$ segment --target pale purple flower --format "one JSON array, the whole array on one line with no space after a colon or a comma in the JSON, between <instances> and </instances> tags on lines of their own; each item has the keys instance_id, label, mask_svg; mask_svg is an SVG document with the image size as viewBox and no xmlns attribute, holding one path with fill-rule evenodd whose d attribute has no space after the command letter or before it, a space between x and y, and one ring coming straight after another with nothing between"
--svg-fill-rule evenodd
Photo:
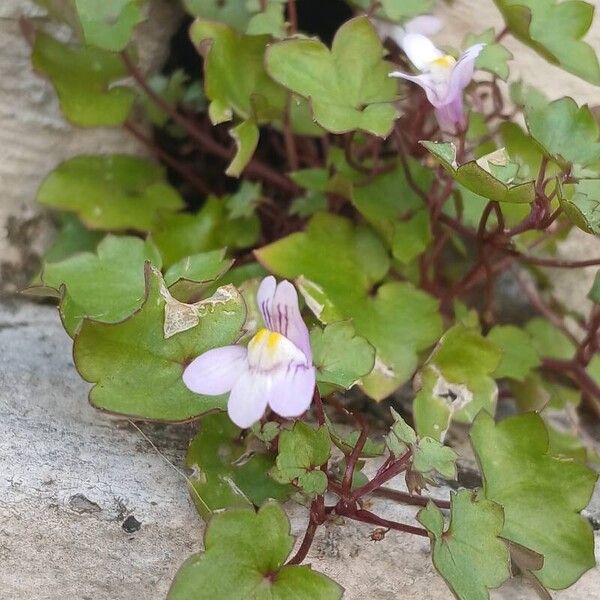
<instances>
[{"instance_id":1,"label":"pale purple flower","mask_svg":"<svg viewBox=\"0 0 600 600\"><path fill-rule=\"evenodd\" d=\"M457 61L451 56L445 54L440 50L425 36L417 33L409 33L404 36L401 44L404 51L415 67L423 73L419 75L412 75L397 71L390 73L390 76L402 78L414 82L423 88L429 101L433 105L438 122L442 131L453 134L466 128L466 118L463 101L463 94L465 89L471 82L475 68L475 61L486 44L476 44L466 49Z\"/></svg>"},{"instance_id":2,"label":"pale purple flower","mask_svg":"<svg viewBox=\"0 0 600 600\"><path fill-rule=\"evenodd\" d=\"M383 42L387 37L395 42L401 48L405 36L408 34L420 34L424 36L432 36L438 33L442 27L442 21L437 17L430 15L422 15L413 18L407 21L404 26L374 17L372 21L378 34Z\"/></svg>"},{"instance_id":3,"label":"pale purple flower","mask_svg":"<svg viewBox=\"0 0 600 600\"><path fill-rule=\"evenodd\" d=\"M290 282L285 280L276 285L275 277L269 276L262 281L257 293L257 302L266 327L259 330L250 341L247 347L236 345L227 346L210 350L196 358L184 371L183 382L193 392L206 395L218 395L230 392L227 408L229 416L236 425L243 428L249 427L260 419L268 406L281 417L297 417L304 413L310 406L315 385L315 371L312 360L308 329L300 314L296 290Z\"/></svg>"}]
</instances>

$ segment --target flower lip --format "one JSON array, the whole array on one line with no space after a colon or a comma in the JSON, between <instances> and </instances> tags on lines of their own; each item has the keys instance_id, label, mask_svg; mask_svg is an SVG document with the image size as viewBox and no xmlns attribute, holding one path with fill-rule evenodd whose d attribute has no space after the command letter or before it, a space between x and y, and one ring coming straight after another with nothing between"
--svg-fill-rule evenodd
<instances>
[{"instance_id":1,"label":"flower lip","mask_svg":"<svg viewBox=\"0 0 600 600\"><path fill-rule=\"evenodd\" d=\"M248 364L251 371L259 371L263 373L268 373L280 368L303 367L305 368L309 366L306 355L291 341L282 334L278 332L263 328L257 332L248 345Z\"/></svg>"}]
</instances>

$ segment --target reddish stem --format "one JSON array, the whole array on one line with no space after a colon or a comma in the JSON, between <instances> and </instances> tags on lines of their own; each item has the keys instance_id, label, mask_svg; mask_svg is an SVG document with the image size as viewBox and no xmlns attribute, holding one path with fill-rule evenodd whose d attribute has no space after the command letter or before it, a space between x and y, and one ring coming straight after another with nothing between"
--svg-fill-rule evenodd
<instances>
[{"instance_id":1,"label":"reddish stem","mask_svg":"<svg viewBox=\"0 0 600 600\"><path fill-rule=\"evenodd\" d=\"M182 115L179 111L153 90L147 82L143 73L132 61L127 52L123 50L121 57L124 64L132 77L152 101L175 121L181 125L187 132L204 150L225 160L231 160L235 153L235 149L224 147L205 132L193 121ZM289 193L297 193L298 189L296 185L286 177L256 159L252 159L248 164L245 170L247 175L261 179Z\"/></svg>"},{"instance_id":2,"label":"reddish stem","mask_svg":"<svg viewBox=\"0 0 600 600\"><path fill-rule=\"evenodd\" d=\"M425 507L430 502L434 503L437 507L444 509L450 509L450 502L411 494L393 489L384 487L382 487L373 491L373 495L379 497L400 502L406 504Z\"/></svg>"}]
</instances>

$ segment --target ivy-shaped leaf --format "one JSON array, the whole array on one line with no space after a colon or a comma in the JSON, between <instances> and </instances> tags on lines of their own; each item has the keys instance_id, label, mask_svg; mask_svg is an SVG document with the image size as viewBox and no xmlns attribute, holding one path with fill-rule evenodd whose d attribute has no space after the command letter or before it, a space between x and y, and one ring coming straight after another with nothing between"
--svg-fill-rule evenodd
<instances>
[{"instance_id":1,"label":"ivy-shaped leaf","mask_svg":"<svg viewBox=\"0 0 600 600\"><path fill-rule=\"evenodd\" d=\"M451 448L430 437L419 437L416 433L395 410L391 409L394 422L386 439L386 444L391 453L396 457L400 457L410 448L412 452L412 459L410 470L418 473L429 479L435 471L447 479L456 479L456 464L457 455Z\"/></svg>"},{"instance_id":2,"label":"ivy-shaped leaf","mask_svg":"<svg viewBox=\"0 0 600 600\"><path fill-rule=\"evenodd\" d=\"M266 72L263 64L264 54L270 36L250 36L241 34L223 23L197 19L189 31L193 43L204 56L205 92L210 101L209 115L213 124L231 120L234 114L245 120L260 117L256 113L256 101L261 96L264 112L280 111L285 104L285 91L270 78Z\"/></svg>"},{"instance_id":3,"label":"ivy-shaped leaf","mask_svg":"<svg viewBox=\"0 0 600 600\"><path fill-rule=\"evenodd\" d=\"M512 325L499 325L492 328L488 334L487 339L497 346L502 351L502 357L500 363L492 375L495 379L508 378L523 381L532 370L542 363L530 337L524 330Z\"/></svg>"},{"instance_id":4,"label":"ivy-shaped leaf","mask_svg":"<svg viewBox=\"0 0 600 600\"><path fill-rule=\"evenodd\" d=\"M400 164L395 168L374 177L363 184L351 186L350 199L355 207L364 217L382 236L391 247L396 242L400 255L405 255L405 251L399 249L402 244L400 237L406 227L401 219L405 218L409 214L423 208L423 202L408 183L405 170ZM413 181L423 192L428 192L432 182L432 171L410 157L408 162ZM421 233L415 236L420 240L427 236L423 222L417 222L418 228ZM345 170L345 165L339 165Z\"/></svg>"},{"instance_id":5,"label":"ivy-shaped leaf","mask_svg":"<svg viewBox=\"0 0 600 600\"><path fill-rule=\"evenodd\" d=\"M547 320L539 317L534 317L527 322L525 329L532 341L533 345L539 356L563 360L570 360L573 356L575 352L574 345L567 336Z\"/></svg>"},{"instance_id":6,"label":"ivy-shaped leaf","mask_svg":"<svg viewBox=\"0 0 600 600\"><path fill-rule=\"evenodd\" d=\"M189 256L172 265L164 275L165 283L174 297L183 302L187 302L194 297L198 298L200 293L206 289L210 283L218 279L230 269L234 261L225 257L225 249L209 251Z\"/></svg>"},{"instance_id":7,"label":"ivy-shaped leaf","mask_svg":"<svg viewBox=\"0 0 600 600\"><path fill-rule=\"evenodd\" d=\"M258 259L269 270L285 278L299 278L299 288L309 307L321 320L351 319L356 333L365 338L376 348L377 356L373 372L361 381L367 394L376 399L385 398L411 376L417 365L417 354L432 345L438 338L441 328L441 321L437 308L437 302L430 296L406 282L388 282L380 286L374 295L370 293L373 285L384 277L389 267L389 259L379 239L368 229L354 226L345 218L327 214L317 214L310 222L306 231L294 234L254 252Z\"/></svg>"},{"instance_id":8,"label":"ivy-shaped leaf","mask_svg":"<svg viewBox=\"0 0 600 600\"><path fill-rule=\"evenodd\" d=\"M194 305L183 304L171 297L159 272L146 264L146 299L140 310L126 320L115 324L107 324L85 319L74 341L74 355L76 367L83 378L94 385L90 393L90 401L95 407L111 412L160 421L182 421L217 408L225 408L224 396L204 396L192 393L183 383L182 374L187 364L197 356L210 349L234 343L239 335L245 316L243 301L234 286L221 287L213 296Z\"/></svg>"},{"instance_id":9,"label":"ivy-shaped leaf","mask_svg":"<svg viewBox=\"0 0 600 600\"><path fill-rule=\"evenodd\" d=\"M141 0L105 0L101 2L94 0L75 0L75 4L86 43L109 51L116 52L124 49L129 42L134 27L144 19L139 6Z\"/></svg>"},{"instance_id":10,"label":"ivy-shaped leaf","mask_svg":"<svg viewBox=\"0 0 600 600\"><path fill-rule=\"evenodd\" d=\"M270 45L266 54L266 66L271 77L292 91L310 100L316 122L328 131L339 133L360 129L384 137L388 135L398 114L392 103L396 96L396 84L387 75L394 67L383 60L383 46L368 17L357 17L343 24L335 35L331 51L320 41L313 39L290 39Z\"/></svg>"},{"instance_id":11,"label":"ivy-shaped leaf","mask_svg":"<svg viewBox=\"0 0 600 600\"><path fill-rule=\"evenodd\" d=\"M327 488L327 475L318 468L329 459L331 451L331 442L327 426L322 426L316 429L304 422L297 421L292 430L285 430L280 433L276 466L271 472L272 478L281 483L293 483L307 494L323 494Z\"/></svg>"},{"instance_id":12,"label":"ivy-shaped leaf","mask_svg":"<svg viewBox=\"0 0 600 600\"><path fill-rule=\"evenodd\" d=\"M559 202L564 212L575 225L584 231L591 234L600 235L600 179L583 179L575 185L559 185Z\"/></svg>"},{"instance_id":13,"label":"ivy-shaped leaf","mask_svg":"<svg viewBox=\"0 0 600 600\"><path fill-rule=\"evenodd\" d=\"M548 157L582 165L586 165L600 159L600 127L587 105L579 107L572 98L564 97L542 106L528 111L526 115L527 126L531 135L541 146Z\"/></svg>"},{"instance_id":14,"label":"ivy-shaped leaf","mask_svg":"<svg viewBox=\"0 0 600 600\"><path fill-rule=\"evenodd\" d=\"M512 34L551 62L580 77L595 84L600 84L600 66L594 49L582 39L590 28L593 20L594 8L592 4L579 0L558 1L554 0L494 0Z\"/></svg>"},{"instance_id":15,"label":"ivy-shaped leaf","mask_svg":"<svg viewBox=\"0 0 600 600\"><path fill-rule=\"evenodd\" d=\"M291 594L304 600L341 600L343 590L337 583L306 565L284 565L293 548L295 539L290 535L290 525L284 510L275 502L266 502L256 514L253 509L235 509L216 514L209 522L204 537L204 552L192 556L178 570L168 595L168 600L214 600L238 600L245 598L259 600L289 600Z\"/></svg>"},{"instance_id":16,"label":"ivy-shaped leaf","mask_svg":"<svg viewBox=\"0 0 600 600\"><path fill-rule=\"evenodd\" d=\"M317 327L310 332L310 343L313 353L313 361L317 370L317 381L332 389L349 389L362 377L368 374L373 368L375 360L375 350L364 338L357 336L351 324L346 322L340 322L329 325L324 329Z\"/></svg>"},{"instance_id":17,"label":"ivy-shaped leaf","mask_svg":"<svg viewBox=\"0 0 600 600\"><path fill-rule=\"evenodd\" d=\"M420 374L420 389L414 401L414 413L417 432L422 436L429 436L437 440L443 440L451 419L469 424L482 409L494 415L498 391L497 386L491 375L499 366L502 355L500 350L489 340L482 337L478 330L467 327L460 322L445 333Z\"/></svg>"},{"instance_id":18,"label":"ivy-shaped leaf","mask_svg":"<svg viewBox=\"0 0 600 600\"><path fill-rule=\"evenodd\" d=\"M453 143L446 143L423 141L420 143L434 156L439 160L446 171L459 183L469 190L479 195L494 201L512 203L532 203L535 197L535 182L531 181L514 185L510 182L516 173L516 165L510 162L505 152L497 151L480 159L468 162L458 166L456 162L456 149Z\"/></svg>"},{"instance_id":19,"label":"ivy-shaped leaf","mask_svg":"<svg viewBox=\"0 0 600 600\"><path fill-rule=\"evenodd\" d=\"M293 487L276 483L267 473L274 463L274 457L268 454L249 453L239 438L241 430L232 423L226 413L221 413L203 417L200 431L191 443L187 455L186 464L194 471L189 480L191 497L200 513L205 520L215 512L225 509L238 507L259 506L269 498L284 502L293 490Z\"/></svg>"},{"instance_id":20,"label":"ivy-shaped leaf","mask_svg":"<svg viewBox=\"0 0 600 600\"><path fill-rule=\"evenodd\" d=\"M32 54L32 64L36 71L49 78L56 90L62 111L67 119L76 125L85 127L121 125L127 118L134 102L135 92L129 87L113 85L114 82L126 76L126 70L119 57L99 48L71 46L60 42L41 32L37 32Z\"/></svg>"},{"instance_id":21,"label":"ivy-shaped leaf","mask_svg":"<svg viewBox=\"0 0 600 600\"><path fill-rule=\"evenodd\" d=\"M424 209L418 211L407 220L398 222L394 225L394 233L392 243L392 253L395 259L399 260L402 264L409 264L427 249L432 237L429 216L429 212Z\"/></svg>"},{"instance_id":22,"label":"ivy-shaped leaf","mask_svg":"<svg viewBox=\"0 0 600 600\"><path fill-rule=\"evenodd\" d=\"M544 556L543 568L533 573L542 584L552 589L562 589L572 584L586 571L595 565L593 531L588 521L578 513L589 503L598 475L583 464L562 458L555 458L548 453L548 433L539 414L533 413L508 418L497 425L489 414L482 412L475 421L470 432L472 444L480 465L484 483L483 492L486 498L499 504L504 508L505 520L502 536ZM553 527L549 533L549 523Z\"/></svg>"},{"instance_id":23,"label":"ivy-shaped leaf","mask_svg":"<svg viewBox=\"0 0 600 600\"><path fill-rule=\"evenodd\" d=\"M152 242L132 237L118 237L109 234L99 243L96 253L84 252L72 256L62 261L46 264L41 277L43 284L58 291L65 285L60 305L60 311L63 324L69 335L73 336L85 317L108 324L121 321L139 309L144 299L145 290L144 277L144 261L149 261L159 269L161 265L160 254Z\"/></svg>"},{"instance_id":24,"label":"ivy-shaped leaf","mask_svg":"<svg viewBox=\"0 0 600 600\"><path fill-rule=\"evenodd\" d=\"M93 229L116 230L135 229L141 231L150 231L154 226L160 211L173 211L183 207L183 200L174 188L167 183L164 168L147 159L131 155L109 155L105 156L78 156L64 162L48 175L39 188L37 200L41 203L56 209L76 213L87 226Z\"/></svg>"},{"instance_id":25,"label":"ivy-shaped leaf","mask_svg":"<svg viewBox=\"0 0 600 600\"><path fill-rule=\"evenodd\" d=\"M189 256L210 250L226 247L233 249L247 248L255 244L260 235L260 222L256 214L249 218L230 218L227 206L227 198L219 198L211 196L205 202L201 209L196 213L161 214L160 218L153 231L153 239L159 248L161 252L165 266L169 267L175 263Z\"/></svg>"},{"instance_id":26,"label":"ivy-shaped leaf","mask_svg":"<svg viewBox=\"0 0 600 600\"><path fill-rule=\"evenodd\" d=\"M443 513L431 502L417 514L417 518L430 534L432 550L432 560L437 570L459 600L489 600L489 589L497 588L510 577L510 558L506 543L499 537L503 529L504 517L501 506L492 501L478 498L472 491L462 490L451 495L451 512L449 526L445 530Z\"/></svg>"},{"instance_id":27,"label":"ivy-shaped leaf","mask_svg":"<svg viewBox=\"0 0 600 600\"><path fill-rule=\"evenodd\" d=\"M482 43L486 44L476 60L476 68L490 73L505 81L507 80L510 72L508 61L513 59L512 53L504 46L496 41L496 34L495 29L491 28L478 35L471 33L467 34L463 41L463 48L468 48L478 43Z\"/></svg>"},{"instance_id":28,"label":"ivy-shaped leaf","mask_svg":"<svg viewBox=\"0 0 600 600\"><path fill-rule=\"evenodd\" d=\"M230 135L234 139L236 147L236 152L231 162L226 169L225 174L232 177L239 177L252 158L258 144L259 138L259 130L256 124L253 120L246 120L229 130Z\"/></svg>"},{"instance_id":29,"label":"ivy-shaped leaf","mask_svg":"<svg viewBox=\"0 0 600 600\"><path fill-rule=\"evenodd\" d=\"M45 263L59 262L79 252L94 252L105 234L100 231L88 230L75 215L69 213L59 214L58 220L60 227L53 241L51 247L45 252L44 259Z\"/></svg>"}]
</instances>

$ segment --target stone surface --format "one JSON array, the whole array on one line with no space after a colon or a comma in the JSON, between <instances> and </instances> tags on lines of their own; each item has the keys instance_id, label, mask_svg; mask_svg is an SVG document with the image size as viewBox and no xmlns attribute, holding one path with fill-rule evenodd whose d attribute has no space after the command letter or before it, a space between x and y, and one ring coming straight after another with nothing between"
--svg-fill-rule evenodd
<instances>
[{"instance_id":1,"label":"stone surface","mask_svg":"<svg viewBox=\"0 0 600 600\"><path fill-rule=\"evenodd\" d=\"M14 301L0 305L0 515L0 600L138 600L163 600L176 569L187 556L201 549L202 523L189 500L181 464L193 425L158 427L139 425L152 444L126 420L112 418L90 408L86 399L89 386L78 377L71 360L71 341L63 330L54 307ZM427 539L391 532L380 542L370 541L371 525L349 524L323 526L307 559L316 567L342 583L346 589L345 600L378 599L449 600L452 596L429 562ZM555 594L556 600L586 600L596 597L600 586L600 570L589 571L572 589ZM375 499L372 508L383 516L410 523L414 510ZM535 594L526 587L510 585L492 593L493 600L534 600ZM289 505L293 532L300 537L306 524L306 509ZM589 510L600 524L600 493Z\"/></svg>"},{"instance_id":2,"label":"stone surface","mask_svg":"<svg viewBox=\"0 0 600 600\"><path fill-rule=\"evenodd\" d=\"M43 178L61 161L78 154L123 152L142 153L143 149L121 128L103 128L83 129L72 126L63 119L51 83L33 73L30 62L30 48L21 32L19 18L29 18L35 25L59 33L65 38L66 31L57 27L45 16L45 12L29 0L1 0L0 5L0 186L3 195L0 204L0 291L14 291L24 286L36 267L38 258L48 244L51 231L47 215L35 202L36 191ZM165 0L153 0L150 5L149 19L137 30L137 42L141 63L146 70L154 71L162 65L167 49L167 43L179 20L179 13L172 2Z\"/></svg>"}]
</instances>

